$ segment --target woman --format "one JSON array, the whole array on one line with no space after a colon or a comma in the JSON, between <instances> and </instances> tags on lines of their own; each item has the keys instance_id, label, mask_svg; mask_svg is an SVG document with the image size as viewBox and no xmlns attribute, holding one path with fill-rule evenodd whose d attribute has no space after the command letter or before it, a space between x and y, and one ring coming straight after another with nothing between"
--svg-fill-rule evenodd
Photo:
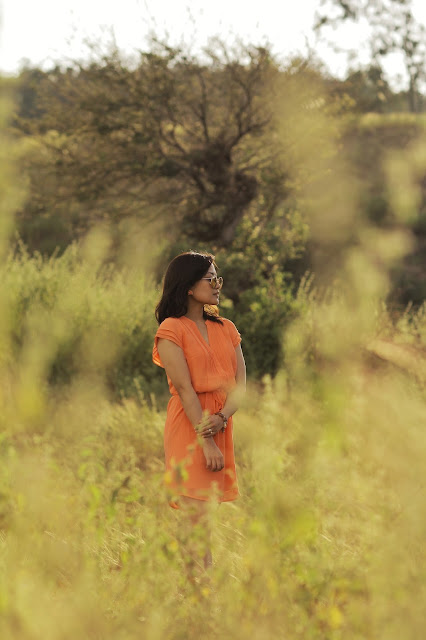
<instances>
[{"instance_id":1,"label":"woman","mask_svg":"<svg viewBox=\"0 0 426 640\"><path fill-rule=\"evenodd\" d=\"M237 409L241 393L245 388L245 363L240 344L241 337L233 323L215 313L223 280L218 278L213 255L191 252L179 254L169 265L165 277L162 297L156 309L156 316L160 325L156 334L153 355L154 363L165 368L172 397L168 405L164 437L166 466L166 480L172 496L170 503L175 508L191 508L195 522L202 516L207 502L214 499L220 502L234 500L239 496L235 467L232 428L232 417Z\"/></svg>"}]
</instances>

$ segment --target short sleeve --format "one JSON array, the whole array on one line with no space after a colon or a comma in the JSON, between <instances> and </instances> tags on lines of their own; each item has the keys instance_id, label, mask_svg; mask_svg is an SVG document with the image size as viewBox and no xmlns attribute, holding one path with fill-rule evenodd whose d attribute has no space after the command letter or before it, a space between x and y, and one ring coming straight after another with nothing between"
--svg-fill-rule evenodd
<instances>
[{"instance_id":1,"label":"short sleeve","mask_svg":"<svg viewBox=\"0 0 426 640\"><path fill-rule=\"evenodd\" d=\"M182 325L178 318L168 317L160 325L155 335L152 356L152 360L156 365L164 368L159 355L157 345L160 338L169 340L182 348Z\"/></svg>"},{"instance_id":2,"label":"short sleeve","mask_svg":"<svg viewBox=\"0 0 426 640\"><path fill-rule=\"evenodd\" d=\"M223 322L224 322L231 340L234 347L235 348L236 347L241 343L242 339L240 334L233 322L227 319L223 318Z\"/></svg>"}]
</instances>

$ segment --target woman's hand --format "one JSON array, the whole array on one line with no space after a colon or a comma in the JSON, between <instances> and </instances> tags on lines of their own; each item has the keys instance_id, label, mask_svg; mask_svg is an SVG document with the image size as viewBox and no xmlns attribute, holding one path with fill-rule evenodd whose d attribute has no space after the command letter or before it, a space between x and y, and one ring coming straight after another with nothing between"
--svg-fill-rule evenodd
<instances>
[{"instance_id":1,"label":"woman's hand","mask_svg":"<svg viewBox=\"0 0 426 640\"><path fill-rule=\"evenodd\" d=\"M223 420L220 416L214 414L206 417L202 420L198 426L197 433L204 438L209 438L213 436L217 433L222 429L224 425Z\"/></svg>"},{"instance_id":2,"label":"woman's hand","mask_svg":"<svg viewBox=\"0 0 426 640\"><path fill-rule=\"evenodd\" d=\"M202 446L206 461L206 469L213 471L220 471L224 466L224 458L222 453L212 438L209 438L203 441Z\"/></svg>"}]
</instances>

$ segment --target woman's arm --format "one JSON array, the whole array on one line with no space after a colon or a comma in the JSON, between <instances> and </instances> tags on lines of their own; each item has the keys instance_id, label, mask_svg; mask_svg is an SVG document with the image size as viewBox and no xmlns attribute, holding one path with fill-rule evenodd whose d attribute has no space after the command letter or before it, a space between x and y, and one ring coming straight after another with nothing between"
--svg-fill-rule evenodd
<instances>
[{"instance_id":1,"label":"woman's arm","mask_svg":"<svg viewBox=\"0 0 426 640\"><path fill-rule=\"evenodd\" d=\"M179 346L167 339L159 339L157 345L158 352L167 374L171 380L178 393L187 416L195 428L202 419L203 415L201 404L195 391L192 384L188 367L183 351Z\"/></svg>"},{"instance_id":2,"label":"woman's arm","mask_svg":"<svg viewBox=\"0 0 426 640\"><path fill-rule=\"evenodd\" d=\"M240 405L246 389L246 367L241 345L236 346L237 363L236 378L236 386L228 395L223 408L222 407L222 412L228 419L236 412ZM223 421L221 417L217 415L210 415L207 423L200 432L200 435L204 438L209 437L209 429L213 429L215 434L223 428Z\"/></svg>"},{"instance_id":3,"label":"woman's arm","mask_svg":"<svg viewBox=\"0 0 426 640\"><path fill-rule=\"evenodd\" d=\"M158 352L162 363L167 373L178 393L182 403L185 413L195 429L201 421L203 417L203 411L198 397L192 385L188 366L183 351L179 346L167 339L159 339L157 345ZM205 437L202 444L205 457L207 469L214 471L222 469L224 465L223 455L211 437Z\"/></svg>"},{"instance_id":4,"label":"woman's arm","mask_svg":"<svg viewBox=\"0 0 426 640\"><path fill-rule=\"evenodd\" d=\"M241 345L239 344L236 348L237 363L236 378L236 386L228 395L222 411L227 418L231 417L238 409L241 403L246 390L246 367Z\"/></svg>"}]
</instances>

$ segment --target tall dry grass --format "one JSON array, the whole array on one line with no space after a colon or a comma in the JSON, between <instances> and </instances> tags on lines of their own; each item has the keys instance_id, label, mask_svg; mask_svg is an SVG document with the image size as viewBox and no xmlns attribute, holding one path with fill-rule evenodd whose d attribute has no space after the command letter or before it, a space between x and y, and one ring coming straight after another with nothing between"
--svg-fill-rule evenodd
<instances>
[{"instance_id":1,"label":"tall dry grass","mask_svg":"<svg viewBox=\"0 0 426 640\"><path fill-rule=\"evenodd\" d=\"M234 424L241 499L211 511L214 563L210 581L190 580L193 569L187 546L201 544L202 532L189 528L181 515L168 508L163 486L162 430L165 416L147 392L117 402L111 395L105 372L119 358L131 318L138 314L138 323L149 323L149 309L157 293L141 265L121 275L112 273L108 284L96 277L108 239L96 233L75 260L40 262L40 258L7 259L12 215L20 197L19 179L13 172L14 143L4 137L0 150L3 218L1 255L0 486L0 637L5 640L126 639L243 638L417 640L425 629L425 497L426 413L424 364L425 308L405 314L396 326L387 316L385 305L389 268L411 248L409 231L386 233L369 227L356 207L356 186L349 172L336 164L333 147L337 134L330 115L310 108L299 116L297 135L303 136L305 118L316 118L303 144L314 179L304 195L322 251L318 253L319 288L308 278L301 285L298 297L299 315L283 338L285 359L278 377L251 388ZM52 362L79 326L77 368L68 384L53 388L49 381ZM316 154L318 136L329 144L330 171L322 173L323 154ZM394 215L404 214L407 201L397 192ZM296 110L286 111L286 123L298 117ZM327 256L330 250L337 269L330 271ZM402 189L411 190L410 178L405 173ZM424 156L415 151L416 171Z\"/></svg>"}]
</instances>

